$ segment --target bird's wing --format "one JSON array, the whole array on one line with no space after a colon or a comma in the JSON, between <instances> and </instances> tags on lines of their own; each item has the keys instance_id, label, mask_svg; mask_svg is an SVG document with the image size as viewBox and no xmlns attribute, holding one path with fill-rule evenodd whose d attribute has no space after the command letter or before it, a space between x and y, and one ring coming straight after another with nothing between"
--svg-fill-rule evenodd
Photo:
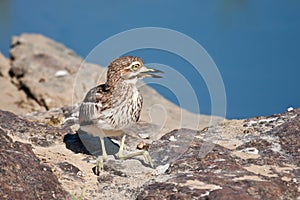
<instances>
[{"instance_id":1,"label":"bird's wing","mask_svg":"<svg viewBox=\"0 0 300 200\"><path fill-rule=\"evenodd\" d=\"M105 89L105 85L100 85L91 89L87 94L85 98L83 103L81 105L79 111L79 121L80 125L83 125L92 123L96 120L98 120L101 116L102 111L106 110L110 106L111 102L109 100L109 96L111 95L109 90Z\"/></svg>"}]
</instances>

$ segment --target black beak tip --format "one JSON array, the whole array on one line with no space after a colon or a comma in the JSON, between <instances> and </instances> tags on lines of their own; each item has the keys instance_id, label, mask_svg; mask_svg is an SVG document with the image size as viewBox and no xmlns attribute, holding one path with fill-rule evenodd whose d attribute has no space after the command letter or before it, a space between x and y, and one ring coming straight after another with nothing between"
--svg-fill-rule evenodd
<instances>
[{"instance_id":1,"label":"black beak tip","mask_svg":"<svg viewBox=\"0 0 300 200\"><path fill-rule=\"evenodd\" d=\"M165 73L163 71L155 69L155 71L153 72L158 73Z\"/></svg>"}]
</instances>

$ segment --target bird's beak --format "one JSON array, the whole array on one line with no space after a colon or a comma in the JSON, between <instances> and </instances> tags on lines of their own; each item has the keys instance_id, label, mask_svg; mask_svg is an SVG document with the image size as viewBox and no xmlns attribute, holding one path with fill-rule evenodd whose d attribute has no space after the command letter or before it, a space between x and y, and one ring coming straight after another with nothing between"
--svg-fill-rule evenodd
<instances>
[{"instance_id":1,"label":"bird's beak","mask_svg":"<svg viewBox=\"0 0 300 200\"><path fill-rule=\"evenodd\" d=\"M138 76L140 78L148 77L155 78L161 78L163 77L155 74L152 73L162 73L164 72L156 69L150 68L149 68L145 66L142 66L140 70L140 72Z\"/></svg>"}]
</instances>

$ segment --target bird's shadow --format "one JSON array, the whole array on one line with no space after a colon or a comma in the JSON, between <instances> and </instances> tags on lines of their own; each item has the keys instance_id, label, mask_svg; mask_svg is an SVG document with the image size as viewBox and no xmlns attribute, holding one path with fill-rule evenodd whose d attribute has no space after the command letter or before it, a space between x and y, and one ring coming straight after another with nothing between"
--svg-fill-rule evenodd
<instances>
[{"instance_id":1,"label":"bird's shadow","mask_svg":"<svg viewBox=\"0 0 300 200\"><path fill-rule=\"evenodd\" d=\"M65 135L63 141L66 145L66 148L74 152L75 153L81 153L89 155L97 156L102 155L102 150L100 141L99 137L97 137L90 135L83 131L79 129L75 134L69 133ZM115 143L109 138L104 138L105 145L107 154L110 155L114 155L118 152L119 146L119 145Z\"/></svg>"},{"instance_id":2,"label":"bird's shadow","mask_svg":"<svg viewBox=\"0 0 300 200\"><path fill-rule=\"evenodd\" d=\"M88 155L97 156L101 156L102 154L102 150L100 141L99 137L92 136L83 131L79 129L75 134L73 133L69 133L65 135L63 141L66 145L66 148L74 152L75 153L80 153ZM113 155L116 160L118 160L117 156L116 155L119 149L119 145L118 144L113 142L110 137L105 137L104 140L107 154L109 155ZM132 159L135 159L140 161L142 165L147 166L149 166L148 162L147 164L143 159L133 157Z\"/></svg>"}]
</instances>

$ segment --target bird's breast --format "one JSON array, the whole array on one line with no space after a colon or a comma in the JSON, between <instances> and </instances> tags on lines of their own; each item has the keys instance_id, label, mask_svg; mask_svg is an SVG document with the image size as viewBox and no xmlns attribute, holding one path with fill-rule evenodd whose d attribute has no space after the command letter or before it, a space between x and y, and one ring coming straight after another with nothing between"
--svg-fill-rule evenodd
<instances>
[{"instance_id":1,"label":"bird's breast","mask_svg":"<svg viewBox=\"0 0 300 200\"><path fill-rule=\"evenodd\" d=\"M142 107L142 97L136 88L130 88L130 90L127 90L127 92L123 94L118 96L117 101L112 106L112 114L111 118L112 122L116 125L116 127L122 128L127 127L137 122L140 116L141 111Z\"/></svg>"}]
</instances>

